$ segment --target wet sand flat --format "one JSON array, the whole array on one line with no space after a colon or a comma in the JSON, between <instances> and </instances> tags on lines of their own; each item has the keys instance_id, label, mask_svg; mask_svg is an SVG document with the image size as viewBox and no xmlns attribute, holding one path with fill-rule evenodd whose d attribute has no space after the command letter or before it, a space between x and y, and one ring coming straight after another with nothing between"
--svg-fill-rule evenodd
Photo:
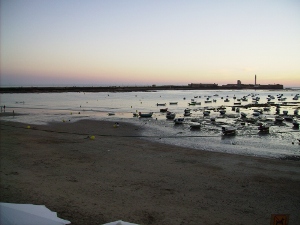
<instances>
[{"instance_id":1,"label":"wet sand flat","mask_svg":"<svg viewBox=\"0 0 300 225\"><path fill-rule=\"evenodd\" d=\"M300 223L300 161L259 158L190 149L146 141L134 136L139 135L141 129L125 122L115 129L113 122L84 120L73 123L55 123L47 125L33 125L1 121L1 165L0 202L41 204L58 213L59 217L69 220L74 224L100 224L118 220L122 220L145 225L158 224L270 224L271 214L290 214L290 225ZM95 136L94 141L89 138Z\"/></svg>"}]
</instances>

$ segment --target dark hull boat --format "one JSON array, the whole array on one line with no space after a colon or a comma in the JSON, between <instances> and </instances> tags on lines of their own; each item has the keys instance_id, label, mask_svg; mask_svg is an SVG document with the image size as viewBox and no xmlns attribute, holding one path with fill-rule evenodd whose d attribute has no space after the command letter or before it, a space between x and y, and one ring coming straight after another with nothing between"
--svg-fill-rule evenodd
<instances>
[{"instance_id":1,"label":"dark hull boat","mask_svg":"<svg viewBox=\"0 0 300 225\"><path fill-rule=\"evenodd\" d=\"M222 127L222 133L225 135L232 135L236 134L236 128L232 127Z\"/></svg>"}]
</instances>

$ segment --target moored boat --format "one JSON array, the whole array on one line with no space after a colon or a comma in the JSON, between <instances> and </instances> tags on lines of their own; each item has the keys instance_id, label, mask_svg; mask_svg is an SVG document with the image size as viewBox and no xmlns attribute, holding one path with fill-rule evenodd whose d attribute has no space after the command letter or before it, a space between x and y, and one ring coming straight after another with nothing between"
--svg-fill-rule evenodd
<instances>
[{"instance_id":1,"label":"moored boat","mask_svg":"<svg viewBox=\"0 0 300 225\"><path fill-rule=\"evenodd\" d=\"M219 111L221 115L225 115L226 111L227 110L221 110Z\"/></svg>"},{"instance_id":2,"label":"moored boat","mask_svg":"<svg viewBox=\"0 0 300 225\"><path fill-rule=\"evenodd\" d=\"M293 125L295 128L299 128L299 121L295 119L293 121Z\"/></svg>"},{"instance_id":3,"label":"moored boat","mask_svg":"<svg viewBox=\"0 0 300 225\"><path fill-rule=\"evenodd\" d=\"M187 107L184 111L184 116L190 116L191 114L189 107L188 109Z\"/></svg>"},{"instance_id":4,"label":"moored boat","mask_svg":"<svg viewBox=\"0 0 300 225\"><path fill-rule=\"evenodd\" d=\"M284 118L280 116L276 116L275 118L275 122L278 123L282 123L284 119Z\"/></svg>"},{"instance_id":5,"label":"moored boat","mask_svg":"<svg viewBox=\"0 0 300 225\"><path fill-rule=\"evenodd\" d=\"M242 118L246 118L247 116L247 114L243 112L241 112L241 116Z\"/></svg>"},{"instance_id":6,"label":"moored boat","mask_svg":"<svg viewBox=\"0 0 300 225\"><path fill-rule=\"evenodd\" d=\"M153 113L153 112L144 113L140 112L139 111L139 116L142 117L152 117Z\"/></svg>"},{"instance_id":7,"label":"moored boat","mask_svg":"<svg viewBox=\"0 0 300 225\"><path fill-rule=\"evenodd\" d=\"M176 115L175 113L171 112L168 111L166 115L166 118L169 119L174 119Z\"/></svg>"},{"instance_id":8,"label":"moored boat","mask_svg":"<svg viewBox=\"0 0 300 225\"><path fill-rule=\"evenodd\" d=\"M158 103L155 105L160 106L166 106L166 103Z\"/></svg>"},{"instance_id":9,"label":"moored boat","mask_svg":"<svg viewBox=\"0 0 300 225\"><path fill-rule=\"evenodd\" d=\"M222 133L225 135L232 135L236 134L236 128L235 128L231 126L223 126L222 129Z\"/></svg>"},{"instance_id":10,"label":"moored boat","mask_svg":"<svg viewBox=\"0 0 300 225\"><path fill-rule=\"evenodd\" d=\"M167 112L168 110L168 108L164 108L159 110L161 111L159 112Z\"/></svg>"},{"instance_id":11,"label":"moored boat","mask_svg":"<svg viewBox=\"0 0 300 225\"><path fill-rule=\"evenodd\" d=\"M266 124L260 124L258 128L259 131L262 132L269 132L270 125Z\"/></svg>"},{"instance_id":12,"label":"moored boat","mask_svg":"<svg viewBox=\"0 0 300 225\"><path fill-rule=\"evenodd\" d=\"M184 118L176 118L175 120L174 118L174 123L177 124L183 124L184 120Z\"/></svg>"},{"instance_id":13,"label":"moored boat","mask_svg":"<svg viewBox=\"0 0 300 225\"><path fill-rule=\"evenodd\" d=\"M201 123L197 122L194 122L190 123L190 128L193 129L200 129L201 127Z\"/></svg>"},{"instance_id":14,"label":"moored boat","mask_svg":"<svg viewBox=\"0 0 300 225\"><path fill-rule=\"evenodd\" d=\"M210 111L206 110L204 111L203 112L204 117L205 116L209 116L210 115Z\"/></svg>"}]
</instances>

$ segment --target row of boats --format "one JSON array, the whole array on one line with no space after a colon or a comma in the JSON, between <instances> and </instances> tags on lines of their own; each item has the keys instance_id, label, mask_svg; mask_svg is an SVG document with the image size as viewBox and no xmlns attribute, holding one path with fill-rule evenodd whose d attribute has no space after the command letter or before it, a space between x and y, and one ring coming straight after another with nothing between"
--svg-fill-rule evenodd
<instances>
[{"instance_id":1,"label":"row of boats","mask_svg":"<svg viewBox=\"0 0 300 225\"><path fill-rule=\"evenodd\" d=\"M234 95L233 97L234 101L233 105L241 105L241 102L248 102L249 97L251 100L252 98L252 102L258 104L261 98L259 95L260 94L249 94L239 98L238 98ZM284 94L278 94L276 97L272 95L268 95L267 99L267 103L271 103L275 104L275 100L277 99L277 101L283 102L287 100L288 99L282 95ZM205 96L205 98L204 103L208 103L217 102L217 100L218 99L214 98L220 96L216 94L212 96ZM196 101L195 98L201 98L201 96L194 96L194 98L187 104L190 106L201 105L201 103L200 101ZM225 102L230 102L229 96L225 96L227 97L221 97L221 99ZM299 100L299 94L295 94L295 96L291 99L294 100ZM157 103L157 106L166 106L166 103ZM169 102L170 105L176 105L179 103L177 102ZM186 100L186 98L183 99Z\"/></svg>"},{"instance_id":2,"label":"row of boats","mask_svg":"<svg viewBox=\"0 0 300 225\"><path fill-rule=\"evenodd\" d=\"M176 125L185 123L185 117L187 117L191 116L191 109L187 108L184 111L183 117L175 118L176 117L176 113L168 111L167 108L159 111L162 112L166 112L166 118L170 120L173 120ZM236 128L232 126L222 126L222 133L226 135L231 135L236 133ZM287 115L287 111L284 111L284 115L283 116L277 115L275 117L275 123L281 123L285 120L287 120L294 117ZM269 132L270 125L266 123L259 123L258 130L261 132ZM196 120L194 121L192 120L189 124L191 129L200 129L202 125L201 123ZM139 117L149 118L153 116L153 112L144 113L140 112L138 114ZM256 120L253 118L247 118L247 114L241 111L240 115L242 120L246 121L251 120ZM292 123L295 128L299 128L299 121L296 119L292 119ZM208 116L210 115L210 111L208 110L204 110L203 113L203 117ZM223 109L219 110L220 114L223 115L226 113L226 109ZM211 116L210 121L214 122L216 118ZM254 116L258 116L262 113L260 111L259 114L252 115ZM137 116L137 114L134 115Z\"/></svg>"}]
</instances>

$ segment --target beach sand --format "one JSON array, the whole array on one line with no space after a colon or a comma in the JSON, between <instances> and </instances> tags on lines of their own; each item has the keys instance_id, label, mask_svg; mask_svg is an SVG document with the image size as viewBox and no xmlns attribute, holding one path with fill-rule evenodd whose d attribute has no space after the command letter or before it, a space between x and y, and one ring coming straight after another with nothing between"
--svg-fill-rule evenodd
<instances>
[{"instance_id":1,"label":"beach sand","mask_svg":"<svg viewBox=\"0 0 300 225\"><path fill-rule=\"evenodd\" d=\"M1 183L0 192L1 202L41 204L58 213L59 217L71 221L71 224L101 224L112 221L121 220L144 225L156 224L172 225L215 224L270 224L271 214L289 214L289 225L300 225L300 161L260 158L190 149L167 145L145 140L134 136L140 134L140 128L124 123L115 129L113 122L83 120L75 123L67 122L55 123L47 125L33 125L1 121ZM89 139L93 134L94 140Z\"/></svg>"}]
</instances>

